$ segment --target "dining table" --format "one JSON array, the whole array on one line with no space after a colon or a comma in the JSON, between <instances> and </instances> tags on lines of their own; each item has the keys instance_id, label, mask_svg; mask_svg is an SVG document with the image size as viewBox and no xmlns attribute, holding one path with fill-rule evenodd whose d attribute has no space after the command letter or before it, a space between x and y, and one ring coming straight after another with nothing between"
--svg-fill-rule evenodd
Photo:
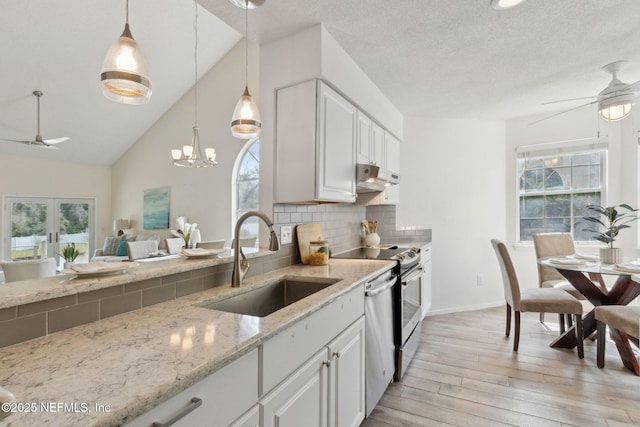
<instances>
[{"instance_id":1,"label":"dining table","mask_svg":"<svg viewBox=\"0 0 640 427\"><path fill-rule=\"evenodd\" d=\"M595 308L602 305L627 305L640 295L640 283L636 282L630 277L634 274L640 274L640 260L625 259L622 264L604 264L598 261L594 257L573 255L566 257L545 257L538 260L541 265L554 268L595 307L583 317L582 320L584 337L588 337L596 331ZM621 359L624 365L630 368L636 375L640 375L634 353L628 340L624 339L616 329L610 329L610 334L617 347ZM577 339L573 325L550 344L551 347L562 348L574 348L577 344ZM614 280L615 275L615 282L608 286L603 277L610 277L609 283Z\"/></svg>"}]
</instances>

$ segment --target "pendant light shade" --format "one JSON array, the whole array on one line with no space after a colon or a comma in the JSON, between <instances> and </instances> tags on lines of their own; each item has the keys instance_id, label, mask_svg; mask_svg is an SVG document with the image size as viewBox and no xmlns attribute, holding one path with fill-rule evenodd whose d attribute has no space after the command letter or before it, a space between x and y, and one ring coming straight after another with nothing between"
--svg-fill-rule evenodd
<instances>
[{"instance_id":1,"label":"pendant light shade","mask_svg":"<svg viewBox=\"0 0 640 427\"><path fill-rule=\"evenodd\" d=\"M259 112L257 106L250 94L247 86L246 86L243 94L236 105L232 118L231 129L232 136L243 139L249 139L257 137L261 130L261 121Z\"/></svg>"},{"instance_id":2,"label":"pendant light shade","mask_svg":"<svg viewBox=\"0 0 640 427\"><path fill-rule=\"evenodd\" d=\"M128 0L127 3L127 15L125 27L123 33L111 46L105 58L100 76L103 95L107 98L114 101L127 104L146 104L149 100L152 93L147 64L139 46L132 36L128 22Z\"/></svg>"},{"instance_id":3,"label":"pendant light shade","mask_svg":"<svg viewBox=\"0 0 640 427\"><path fill-rule=\"evenodd\" d=\"M245 89L234 110L231 123L231 133L233 137L244 139L251 139L259 136L261 129L261 123L260 114L256 104L249 92L248 87L248 9L260 6L263 2L256 2L250 3L249 0L244 0L241 5L238 0L230 0L232 4L245 9Z\"/></svg>"}]
</instances>

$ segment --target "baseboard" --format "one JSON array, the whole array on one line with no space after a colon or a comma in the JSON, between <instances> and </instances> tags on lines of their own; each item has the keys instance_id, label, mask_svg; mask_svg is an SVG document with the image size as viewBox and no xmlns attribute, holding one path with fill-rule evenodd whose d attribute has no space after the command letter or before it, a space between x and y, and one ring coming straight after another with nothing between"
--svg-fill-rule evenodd
<instances>
[{"instance_id":1,"label":"baseboard","mask_svg":"<svg viewBox=\"0 0 640 427\"><path fill-rule=\"evenodd\" d=\"M426 317L438 315L443 314L447 314L459 312L472 311L501 306L505 304L504 300L499 302L495 302L476 305L457 307L448 308L437 310L429 310L426 315Z\"/></svg>"}]
</instances>

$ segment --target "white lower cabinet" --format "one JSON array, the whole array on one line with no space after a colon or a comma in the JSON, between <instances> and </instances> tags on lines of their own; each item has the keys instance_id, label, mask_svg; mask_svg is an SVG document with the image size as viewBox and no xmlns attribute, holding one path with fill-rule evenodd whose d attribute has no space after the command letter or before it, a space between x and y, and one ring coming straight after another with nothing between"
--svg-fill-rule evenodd
<instances>
[{"instance_id":1,"label":"white lower cabinet","mask_svg":"<svg viewBox=\"0 0 640 427\"><path fill-rule=\"evenodd\" d=\"M260 409L258 404L255 404L248 412L244 414L238 419L232 423L229 427L259 427L259 416L260 414L259 409Z\"/></svg>"},{"instance_id":2,"label":"white lower cabinet","mask_svg":"<svg viewBox=\"0 0 640 427\"><path fill-rule=\"evenodd\" d=\"M254 424L242 424L243 420L238 418L250 414L252 407L257 413L258 381L258 349L255 349L201 381L188 388L149 411L128 423L125 427L144 427L168 425L175 427L212 426L258 426L258 421L254 415Z\"/></svg>"},{"instance_id":3,"label":"white lower cabinet","mask_svg":"<svg viewBox=\"0 0 640 427\"><path fill-rule=\"evenodd\" d=\"M358 427L365 416L365 388L364 283L341 295L328 304L265 341L262 345L129 423L125 427L173 426L178 427L206 426L255 427Z\"/></svg>"},{"instance_id":4,"label":"white lower cabinet","mask_svg":"<svg viewBox=\"0 0 640 427\"><path fill-rule=\"evenodd\" d=\"M263 414L262 427L358 427L364 418L365 409L364 366L364 319L362 315L356 322L313 356L282 383L260 401Z\"/></svg>"}]
</instances>

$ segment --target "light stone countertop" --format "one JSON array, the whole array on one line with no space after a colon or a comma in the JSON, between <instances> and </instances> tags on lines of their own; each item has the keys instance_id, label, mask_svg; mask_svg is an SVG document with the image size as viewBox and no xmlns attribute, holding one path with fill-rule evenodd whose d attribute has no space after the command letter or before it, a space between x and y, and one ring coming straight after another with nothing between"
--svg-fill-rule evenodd
<instances>
[{"instance_id":1,"label":"light stone countertop","mask_svg":"<svg viewBox=\"0 0 640 427\"><path fill-rule=\"evenodd\" d=\"M233 255L222 257L200 258L188 259L184 257L167 259L155 258L144 261L136 261L139 265L121 274L79 278L70 274L61 274L51 277L7 283L0 286L0 309L61 297L154 278L223 264L233 264ZM251 249L243 248L245 255L250 259L275 253L264 249Z\"/></svg>"},{"instance_id":2,"label":"light stone countertop","mask_svg":"<svg viewBox=\"0 0 640 427\"><path fill-rule=\"evenodd\" d=\"M19 403L36 403L36 413L15 413L0 421L0 425L13 427L41 425L62 426L118 426L149 410L260 345L267 339L334 300L369 278L393 266L393 261L353 260L332 259L328 266L304 266L299 264L247 279L240 289L226 285L92 323L12 346L0 349L0 385L13 393ZM225 297L273 282L285 276L339 278L343 280L266 317L260 318L211 310L193 305L209 300ZM68 411L52 412L42 411L40 404L47 403L75 405L79 412ZM95 404L111 406L110 412L95 412ZM82 411L85 404L89 411Z\"/></svg>"}]
</instances>

